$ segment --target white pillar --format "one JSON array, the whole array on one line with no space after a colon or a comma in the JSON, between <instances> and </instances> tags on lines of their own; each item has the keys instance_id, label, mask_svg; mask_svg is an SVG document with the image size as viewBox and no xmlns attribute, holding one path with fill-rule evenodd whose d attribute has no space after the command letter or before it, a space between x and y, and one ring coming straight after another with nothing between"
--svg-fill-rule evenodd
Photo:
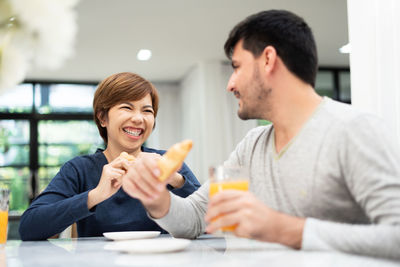
<instances>
[{"instance_id":1,"label":"white pillar","mask_svg":"<svg viewBox=\"0 0 400 267\"><path fill-rule=\"evenodd\" d=\"M348 10L349 38L351 46L350 62L351 76L351 92L352 104L356 107L376 114L385 120L400 143L400 14L400 0L347 0Z\"/></svg>"},{"instance_id":2,"label":"white pillar","mask_svg":"<svg viewBox=\"0 0 400 267\"><path fill-rule=\"evenodd\" d=\"M237 110L238 106L237 101L233 95L226 91L226 84L231 73L231 67L218 61L201 62L192 68L190 72L186 75L181 84L181 89L182 125L183 138L188 138L193 140L194 146L186 161L202 184L208 177L208 167L217 164L222 164L247 132L257 124L256 120L244 121L240 120L237 115Z\"/></svg>"}]
</instances>

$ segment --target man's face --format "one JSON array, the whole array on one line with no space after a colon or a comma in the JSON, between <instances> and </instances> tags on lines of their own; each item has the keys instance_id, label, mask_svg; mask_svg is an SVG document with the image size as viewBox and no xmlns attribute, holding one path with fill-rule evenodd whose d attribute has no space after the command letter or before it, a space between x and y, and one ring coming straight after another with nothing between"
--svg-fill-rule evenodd
<instances>
[{"instance_id":1,"label":"man's face","mask_svg":"<svg viewBox=\"0 0 400 267\"><path fill-rule=\"evenodd\" d=\"M265 111L268 111L269 106L268 99L272 90L265 85L265 80L262 75L263 66L260 57L255 59L251 52L243 48L243 41L241 40L235 45L232 56L232 62L233 72L230 78L227 86L227 90L233 93L238 98L239 102L238 116L243 120L252 119L265 119Z\"/></svg>"}]
</instances>

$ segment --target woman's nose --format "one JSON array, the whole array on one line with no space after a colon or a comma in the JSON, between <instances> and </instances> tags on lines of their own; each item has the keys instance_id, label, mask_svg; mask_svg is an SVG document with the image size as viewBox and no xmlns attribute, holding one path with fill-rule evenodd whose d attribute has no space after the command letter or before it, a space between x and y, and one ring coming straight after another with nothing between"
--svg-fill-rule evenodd
<instances>
[{"instance_id":1,"label":"woman's nose","mask_svg":"<svg viewBox=\"0 0 400 267\"><path fill-rule=\"evenodd\" d=\"M134 122L142 122L143 120L143 115L139 112L134 112L131 117L131 120Z\"/></svg>"}]
</instances>

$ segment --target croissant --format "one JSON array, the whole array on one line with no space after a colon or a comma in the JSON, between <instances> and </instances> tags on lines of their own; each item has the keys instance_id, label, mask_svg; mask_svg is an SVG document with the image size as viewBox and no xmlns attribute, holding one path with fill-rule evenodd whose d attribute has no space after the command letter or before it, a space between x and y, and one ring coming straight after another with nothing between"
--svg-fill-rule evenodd
<instances>
[{"instance_id":1,"label":"croissant","mask_svg":"<svg viewBox=\"0 0 400 267\"><path fill-rule=\"evenodd\" d=\"M158 167L160 168L161 174L159 178L160 181L163 181L169 177L172 173L176 171L183 162L185 158L191 149L193 144L192 140L185 140L181 142L176 144L175 144L171 147L168 150L159 160L158 163Z\"/></svg>"},{"instance_id":2,"label":"croissant","mask_svg":"<svg viewBox=\"0 0 400 267\"><path fill-rule=\"evenodd\" d=\"M120 156L126 159L130 162L132 162L136 160L136 159L135 157L131 155L126 152L121 152Z\"/></svg>"}]
</instances>

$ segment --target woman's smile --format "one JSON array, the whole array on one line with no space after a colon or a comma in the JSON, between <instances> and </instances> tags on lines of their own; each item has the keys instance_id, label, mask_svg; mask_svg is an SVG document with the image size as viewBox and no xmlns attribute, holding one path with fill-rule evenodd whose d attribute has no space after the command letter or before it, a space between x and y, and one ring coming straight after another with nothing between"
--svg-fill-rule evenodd
<instances>
[{"instance_id":1,"label":"woman's smile","mask_svg":"<svg viewBox=\"0 0 400 267\"><path fill-rule=\"evenodd\" d=\"M139 128L125 127L127 128L123 128L123 131L129 135L130 136L135 137L139 137L144 131L143 129Z\"/></svg>"}]
</instances>

